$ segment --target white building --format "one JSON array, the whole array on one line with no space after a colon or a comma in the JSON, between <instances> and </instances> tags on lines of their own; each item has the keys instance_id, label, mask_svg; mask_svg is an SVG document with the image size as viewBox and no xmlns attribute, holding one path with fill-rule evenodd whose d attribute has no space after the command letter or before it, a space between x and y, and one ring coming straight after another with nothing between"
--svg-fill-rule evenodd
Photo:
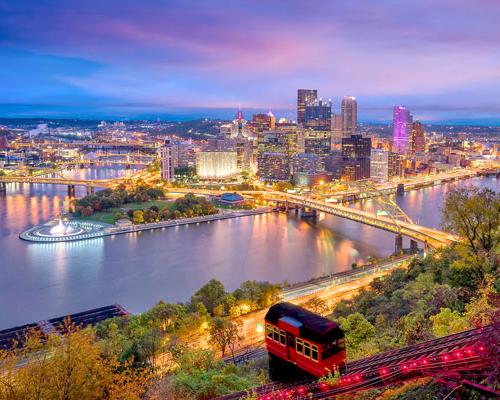
<instances>
[{"instance_id":1,"label":"white building","mask_svg":"<svg viewBox=\"0 0 500 400\"><path fill-rule=\"evenodd\" d=\"M384 182L388 180L389 176L389 152L383 150L375 149L371 149L370 166L370 179L379 182Z\"/></svg>"},{"instance_id":2,"label":"white building","mask_svg":"<svg viewBox=\"0 0 500 400\"><path fill-rule=\"evenodd\" d=\"M170 139L166 139L164 144L161 148L160 152L161 156L161 176L163 180L167 182L171 182L174 178L174 165L172 155L172 148L171 144Z\"/></svg>"},{"instance_id":3,"label":"white building","mask_svg":"<svg viewBox=\"0 0 500 400\"><path fill-rule=\"evenodd\" d=\"M200 179L213 180L225 180L236 176L237 172L237 152L233 151L213 151L209 152L198 152L196 155L196 168L197 174Z\"/></svg>"}]
</instances>

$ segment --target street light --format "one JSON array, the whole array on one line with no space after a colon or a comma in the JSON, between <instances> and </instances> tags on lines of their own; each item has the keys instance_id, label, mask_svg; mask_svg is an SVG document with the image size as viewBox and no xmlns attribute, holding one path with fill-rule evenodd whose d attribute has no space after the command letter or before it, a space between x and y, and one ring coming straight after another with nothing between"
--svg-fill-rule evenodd
<instances>
[{"instance_id":1,"label":"street light","mask_svg":"<svg viewBox=\"0 0 500 400\"><path fill-rule=\"evenodd\" d=\"M262 323L258 323L256 328L256 332L258 333L262 333L264 330L263 324Z\"/></svg>"}]
</instances>

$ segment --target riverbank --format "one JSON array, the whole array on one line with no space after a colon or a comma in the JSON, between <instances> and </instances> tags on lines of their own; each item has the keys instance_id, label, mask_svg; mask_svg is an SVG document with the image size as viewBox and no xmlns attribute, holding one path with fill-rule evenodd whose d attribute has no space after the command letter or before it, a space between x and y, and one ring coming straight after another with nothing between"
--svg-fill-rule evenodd
<instances>
[{"instance_id":1,"label":"riverbank","mask_svg":"<svg viewBox=\"0 0 500 400\"><path fill-rule=\"evenodd\" d=\"M257 215L272 212L272 208L267 207L250 210L237 210L229 211L223 210L218 214L179 219L121 227L107 226L103 224L98 224L101 228L75 235L51 237L47 235L41 235L37 234L44 226L36 226L25 231L19 235L20 239L33 242L44 243L67 242L71 242L129 233L162 229L175 226L189 225L241 217ZM82 221L74 220L74 222L89 225L90 221ZM97 224L93 221L92 224Z\"/></svg>"}]
</instances>

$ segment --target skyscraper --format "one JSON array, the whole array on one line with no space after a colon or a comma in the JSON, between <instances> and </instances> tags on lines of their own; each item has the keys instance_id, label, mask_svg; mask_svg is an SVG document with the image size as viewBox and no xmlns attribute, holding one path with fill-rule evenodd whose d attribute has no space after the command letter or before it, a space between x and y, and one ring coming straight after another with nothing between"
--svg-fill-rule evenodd
<instances>
[{"instance_id":1,"label":"skyscraper","mask_svg":"<svg viewBox=\"0 0 500 400\"><path fill-rule=\"evenodd\" d=\"M331 126L332 106L331 99L327 102L320 99L319 101L317 100L310 104L306 104L305 109L304 118L302 124L304 128L316 130L321 131L326 131L331 132Z\"/></svg>"},{"instance_id":2,"label":"skyscraper","mask_svg":"<svg viewBox=\"0 0 500 400\"><path fill-rule=\"evenodd\" d=\"M411 154L423 153L425 150L425 134L424 129L422 125L419 121L415 121L412 125L411 146Z\"/></svg>"},{"instance_id":3,"label":"skyscraper","mask_svg":"<svg viewBox=\"0 0 500 400\"><path fill-rule=\"evenodd\" d=\"M313 104L317 99L317 89L298 89L297 96L297 125L300 126L303 124L305 115L305 109L307 105Z\"/></svg>"},{"instance_id":4,"label":"skyscraper","mask_svg":"<svg viewBox=\"0 0 500 400\"><path fill-rule=\"evenodd\" d=\"M351 181L370 178L370 167L371 145L371 138L366 138L361 135L351 135L351 137L342 139L343 172L342 173L343 179Z\"/></svg>"},{"instance_id":5,"label":"skyscraper","mask_svg":"<svg viewBox=\"0 0 500 400\"><path fill-rule=\"evenodd\" d=\"M341 109L343 132L343 136L348 138L352 135L356 134L357 120L357 105L356 98L351 96L345 96L342 101L341 105Z\"/></svg>"},{"instance_id":6,"label":"skyscraper","mask_svg":"<svg viewBox=\"0 0 500 400\"><path fill-rule=\"evenodd\" d=\"M166 139L163 146L161 148L161 176L163 180L167 182L171 182L174 178L174 168L172 154L172 147L170 139Z\"/></svg>"},{"instance_id":7,"label":"skyscraper","mask_svg":"<svg viewBox=\"0 0 500 400\"><path fill-rule=\"evenodd\" d=\"M411 138L412 122L412 117L409 111L404 105L394 106L393 115L393 150L400 154L404 154L408 153L410 149L409 147Z\"/></svg>"}]
</instances>

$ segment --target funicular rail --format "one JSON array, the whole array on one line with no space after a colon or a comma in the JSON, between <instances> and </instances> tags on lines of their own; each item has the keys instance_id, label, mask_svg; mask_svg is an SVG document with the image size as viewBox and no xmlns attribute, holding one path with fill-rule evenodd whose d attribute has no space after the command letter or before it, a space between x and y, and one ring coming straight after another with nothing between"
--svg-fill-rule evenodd
<instances>
[{"instance_id":1,"label":"funicular rail","mask_svg":"<svg viewBox=\"0 0 500 400\"><path fill-rule=\"evenodd\" d=\"M335 384L314 379L290 384L271 383L255 389L259 400L310 399L326 399L342 393L351 393L371 388L381 387L420 377L448 374L454 374L462 372L481 374L488 369L490 358L498 358L500 333L500 322L488 326L451 335L383 353L370 357L353 361L347 364L345 372ZM219 397L220 400L228 400L239 399L249 394L245 392L241 392Z\"/></svg>"}]
</instances>

